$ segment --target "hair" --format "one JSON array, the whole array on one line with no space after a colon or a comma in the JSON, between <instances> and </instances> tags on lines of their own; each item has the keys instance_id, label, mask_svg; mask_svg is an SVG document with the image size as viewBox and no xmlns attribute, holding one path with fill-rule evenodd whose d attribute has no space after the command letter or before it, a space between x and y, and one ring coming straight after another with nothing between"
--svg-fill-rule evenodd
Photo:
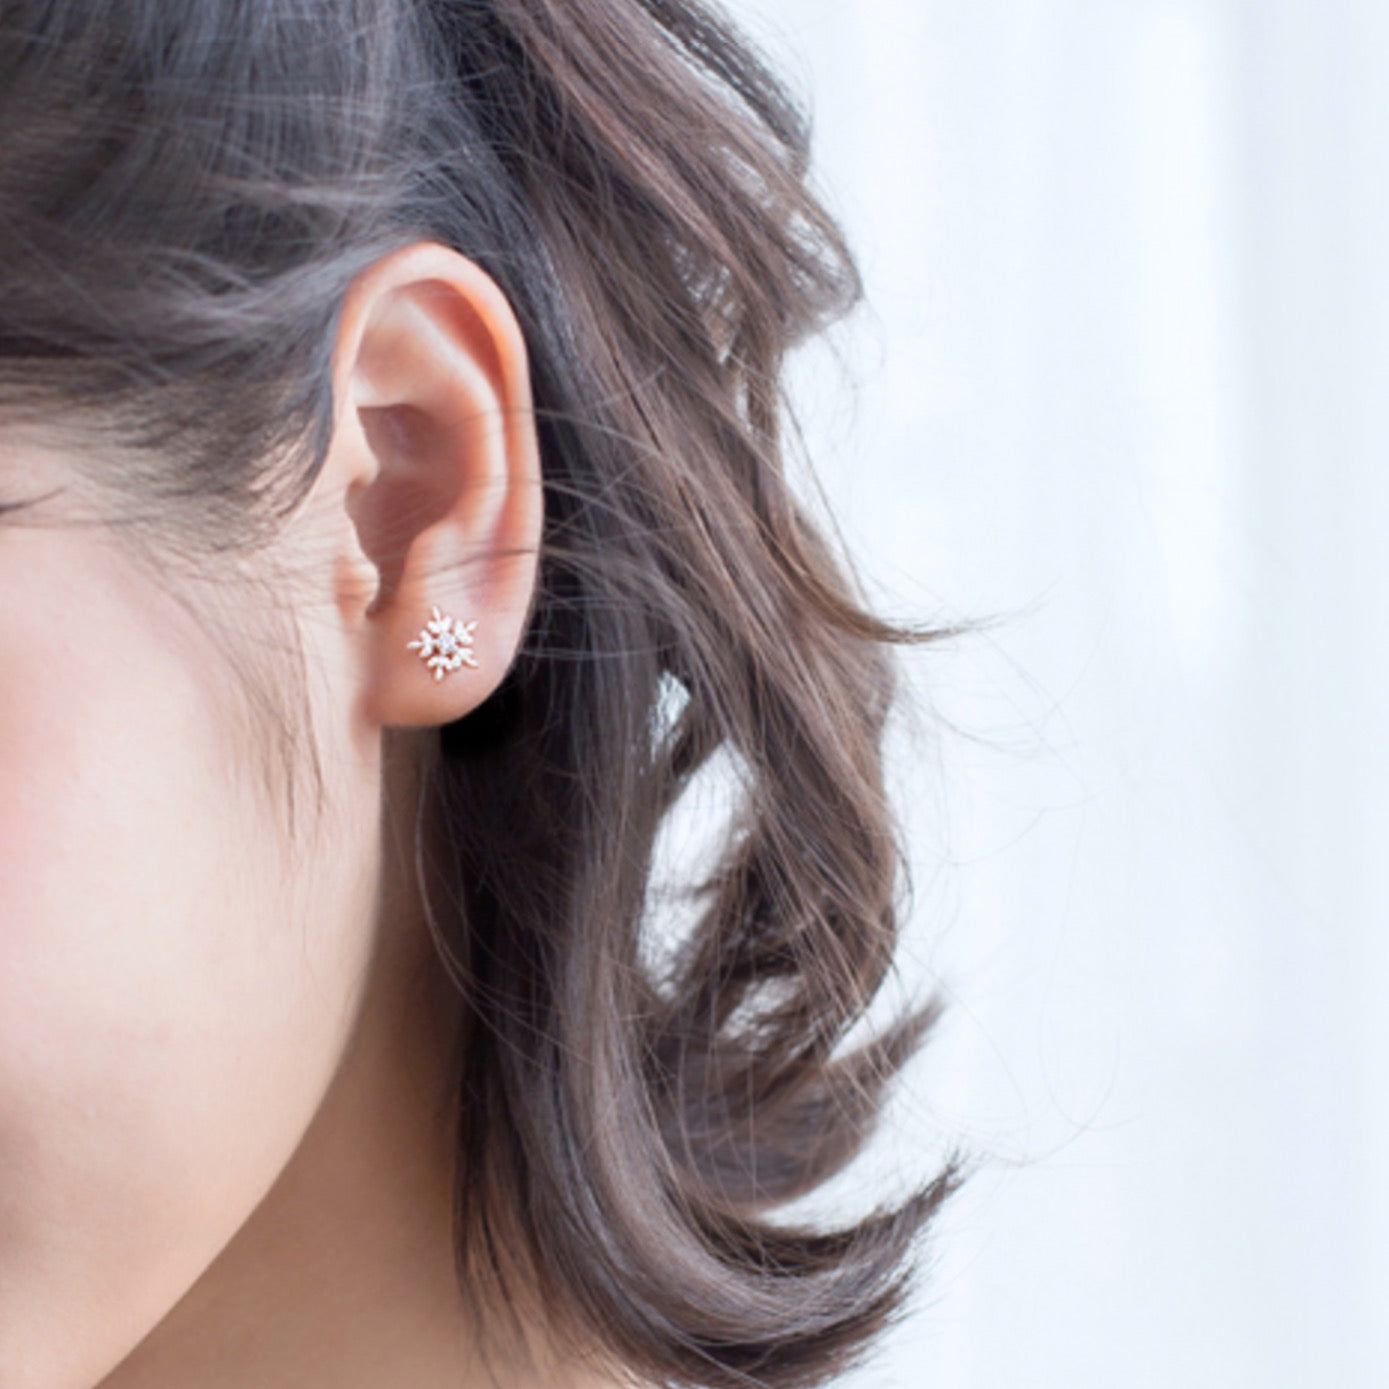
<instances>
[{"instance_id":1,"label":"hair","mask_svg":"<svg viewBox=\"0 0 1389 1389\"><path fill-rule=\"evenodd\" d=\"M546 514L536 599L521 651L492 698L434 734L424 814L447 848L447 890L431 906L438 953L464 995L466 1024L452 1064L459 1118L454 1240L461 1288L498 1286L504 1307L535 1297L572 1340L659 1385L817 1385L859 1358L905 1303L922 1234L964 1173L958 1155L905 1198L831 1230L784 1213L861 1152L895 1076L940 1015L935 997L852 1039L895 964L906 861L883 776L883 732L898 695L897 647L961 631L896 625L877 617L787 479L784 355L853 307L862 289L837 225L808 189L808 122L754 52L717 14L694 0L0 0L0 418L43 422L100 439L91 477L134 529L209 566L267 544L314 483L333 428L330 352L346 287L377 256L426 236L478 261L508 296L528 342ZM690 887L691 919L664 953L652 951L657 836L702 769L727 767L737 798L710 869Z\"/></svg>"}]
</instances>

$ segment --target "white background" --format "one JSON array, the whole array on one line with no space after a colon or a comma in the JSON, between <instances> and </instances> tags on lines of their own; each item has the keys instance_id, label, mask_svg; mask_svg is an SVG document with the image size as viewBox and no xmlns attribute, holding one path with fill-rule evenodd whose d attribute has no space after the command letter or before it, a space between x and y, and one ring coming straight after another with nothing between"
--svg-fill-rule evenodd
<instances>
[{"instance_id":1,"label":"white background","mask_svg":"<svg viewBox=\"0 0 1389 1389\"><path fill-rule=\"evenodd\" d=\"M950 1000L947 1021L915 1071L893 1124L895 1171L958 1140L989 1160L938 1227L923 1297L851 1389L1359 1389L1389 1385L1389 1066L1389 740L1383 703L1389 666L1389 351L1389 3L1351 0L737 0L732 9L814 106L818 176L862 259L871 306L839 340L856 383L851 391L814 360L798 379L811 443L846 539L889 615L920 620L998 617L986 631L912 657L927 732L894 762L911 818L916 888L910 959Z\"/></svg>"}]
</instances>

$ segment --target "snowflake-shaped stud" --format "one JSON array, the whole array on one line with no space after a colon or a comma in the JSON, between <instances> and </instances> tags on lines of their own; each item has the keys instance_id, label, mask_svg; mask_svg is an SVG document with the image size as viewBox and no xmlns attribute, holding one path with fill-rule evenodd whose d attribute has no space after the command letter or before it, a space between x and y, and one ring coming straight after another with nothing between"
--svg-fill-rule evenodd
<instances>
[{"instance_id":1,"label":"snowflake-shaped stud","mask_svg":"<svg viewBox=\"0 0 1389 1389\"><path fill-rule=\"evenodd\" d=\"M438 607L433 606L431 619L423 627L418 637L407 644L407 649L416 650L429 668L433 670L436 682L441 681L446 673L456 671L464 665L476 668L479 664L473 649L473 633L477 626L476 619L465 623L442 613Z\"/></svg>"}]
</instances>

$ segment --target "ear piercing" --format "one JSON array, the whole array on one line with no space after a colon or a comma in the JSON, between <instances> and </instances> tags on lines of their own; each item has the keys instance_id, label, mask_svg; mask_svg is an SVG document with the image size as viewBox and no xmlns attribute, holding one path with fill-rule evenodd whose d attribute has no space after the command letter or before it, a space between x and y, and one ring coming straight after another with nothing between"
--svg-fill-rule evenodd
<instances>
[{"instance_id":1,"label":"ear piercing","mask_svg":"<svg viewBox=\"0 0 1389 1389\"><path fill-rule=\"evenodd\" d=\"M473 633L478 625L476 620L463 622L442 613L437 606L432 606L432 619L425 623L418 637L407 644L407 649L417 650L421 658L433 672L436 682L442 681L445 674L458 670L464 665L475 668L480 664L473 650Z\"/></svg>"}]
</instances>

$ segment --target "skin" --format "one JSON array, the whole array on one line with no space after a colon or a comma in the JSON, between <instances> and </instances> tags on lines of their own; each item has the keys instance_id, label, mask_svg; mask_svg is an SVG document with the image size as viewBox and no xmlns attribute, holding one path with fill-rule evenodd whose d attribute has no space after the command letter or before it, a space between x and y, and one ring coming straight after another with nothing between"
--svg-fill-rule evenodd
<instances>
[{"instance_id":1,"label":"skin","mask_svg":"<svg viewBox=\"0 0 1389 1389\"><path fill-rule=\"evenodd\" d=\"M515 655L533 598L543 506L523 340L507 302L477 266L445 247L421 242L380 260L355 280L341 316L333 357L335 428L327 463L274 555L300 622L326 793L324 831L287 857L280 819L252 777L213 644L237 640L235 603L185 609L109 528L70 525L41 505L20 525L0 525L0 1223L0 1383L11 1389L220 1389L224 1386L467 1386L489 1382L460 1312L450 1250L451 1123L441 1064L457 1011L430 946L411 850L423 731L468 712L494 691ZM436 680L408 646L433 606L476 622L477 667ZM75 475L77 459L0 433L0 497L46 491ZM501 1384L593 1384L551 1358L537 1332L530 1363L498 1343Z\"/></svg>"}]
</instances>

